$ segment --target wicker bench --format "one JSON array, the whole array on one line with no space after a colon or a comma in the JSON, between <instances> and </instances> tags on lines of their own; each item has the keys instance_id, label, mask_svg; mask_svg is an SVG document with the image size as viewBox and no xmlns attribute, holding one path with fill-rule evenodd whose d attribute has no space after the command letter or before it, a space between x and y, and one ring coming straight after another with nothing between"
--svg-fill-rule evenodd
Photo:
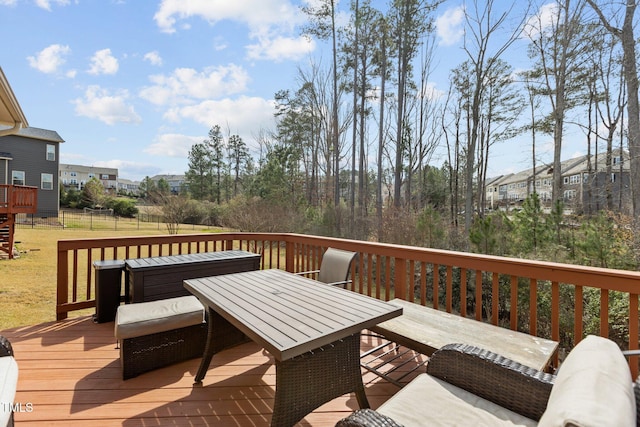
<instances>
[{"instance_id":1,"label":"wicker bench","mask_svg":"<svg viewBox=\"0 0 640 427\"><path fill-rule=\"evenodd\" d=\"M120 348L120 357L124 380L128 379L149 371L178 362L202 356L206 339L206 324L204 320L204 308L194 295L134 304L118 306L115 323L115 335Z\"/></svg>"},{"instance_id":2,"label":"wicker bench","mask_svg":"<svg viewBox=\"0 0 640 427\"><path fill-rule=\"evenodd\" d=\"M536 370L492 352L465 344L449 344L434 353L427 364L427 372L420 375L378 408L361 410L338 422L336 427L401 427L474 425L495 426L546 426L582 425L627 427L640 426L640 390L637 382L632 381L628 364L619 347L614 342L602 337L588 336L571 351L555 375Z\"/></svg>"},{"instance_id":3,"label":"wicker bench","mask_svg":"<svg viewBox=\"0 0 640 427\"><path fill-rule=\"evenodd\" d=\"M6 426L11 427L14 425L13 416L13 408L14 400L17 388L18 374L18 366L13 356L13 351L10 342L4 337L0 335L0 426Z\"/></svg>"}]
</instances>

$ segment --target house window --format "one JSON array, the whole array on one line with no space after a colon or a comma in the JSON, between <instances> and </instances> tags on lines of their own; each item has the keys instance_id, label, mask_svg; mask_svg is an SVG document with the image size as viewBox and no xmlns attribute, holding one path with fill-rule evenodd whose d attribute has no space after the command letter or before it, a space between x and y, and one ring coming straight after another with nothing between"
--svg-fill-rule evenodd
<instances>
[{"instance_id":1,"label":"house window","mask_svg":"<svg viewBox=\"0 0 640 427\"><path fill-rule=\"evenodd\" d=\"M93 173L89 173L88 175L89 179L94 178L95 176L95 174Z\"/></svg>"},{"instance_id":2,"label":"house window","mask_svg":"<svg viewBox=\"0 0 640 427\"><path fill-rule=\"evenodd\" d=\"M616 182L616 175L617 174L613 173L611 175L611 182L614 183Z\"/></svg>"},{"instance_id":3,"label":"house window","mask_svg":"<svg viewBox=\"0 0 640 427\"><path fill-rule=\"evenodd\" d=\"M46 160L49 161L55 161L55 145L51 144L47 144L46 147Z\"/></svg>"},{"instance_id":4,"label":"house window","mask_svg":"<svg viewBox=\"0 0 640 427\"><path fill-rule=\"evenodd\" d=\"M14 171L16 170L12 171L12 184L15 185L25 185L25 172L23 171Z\"/></svg>"},{"instance_id":5,"label":"house window","mask_svg":"<svg viewBox=\"0 0 640 427\"><path fill-rule=\"evenodd\" d=\"M52 190L53 188L53 174L46 173L42 173L41 176L41 189L46 190Z\"/></svg>"},{"instance_id":6,"label":"house window","mask_svg":"<svg viewBox=\"0 0 640 427\"><path fill-rule=\"evenodd\" d=\"M564 177L563 182L565 184L569 184L569 177Z\"/></svg>"},{"instance_id":7,"label":"house window","mask_svg":"<svg viewBox=\"0 0 640 427\"><path fill-rule=\"evenodd\" d=\"M621 162L621 158L620 156L616 156L614 157L613 158L613 165L617 165Z\"/></svg>"},{"instance_id":8,"label":"house window","mask_svg":"<svg viewBox=\"0 0 640 427\"><path fill-rule=\"evenodd\" d=\"M577 193L576 190L568 190L564 191L564 196L565 200L571 200L575 198Z\"/></svg>"},{"instance_id":9,"label":"house window","mask_svg":"<svg viewBox=\"0 0 640 427\"><path fill-rule=\"evenodd\" d=\"M102 174L101 177L101 179L106 180L110 179L109 178L109 175L107 174Z\"/></svg>"},{"instance_id":10,"label":"house window","mask_svg":"<svg viewBox=\"0 0 640 427\"><path fill-rule=\"evenodd\" d=\"M580 175L572 175L570 178L570 184L578 184L580 181Z\"/></svg>"},{"instance_id":11,"label":"house window","mask_svg":"<svg viewBox=\"0 0 640 427\"><path fill-rule=\"evenodd\" d=\"M73 177L77 176L77 173L72 171L71 173L70 171L70 176L74 176Z\"/></svg>"}]
</instances>

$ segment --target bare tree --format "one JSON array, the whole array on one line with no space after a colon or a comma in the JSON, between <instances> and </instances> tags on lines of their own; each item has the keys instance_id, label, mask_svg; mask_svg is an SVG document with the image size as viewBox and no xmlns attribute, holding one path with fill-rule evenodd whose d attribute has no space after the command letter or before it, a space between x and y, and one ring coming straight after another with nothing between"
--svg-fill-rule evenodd
<instances>
[{"instance_id":1,"label":"bare tree","mask_svg":"<svg viewBox=\"0 0 640 427\"><path fill-rule=\"evenodd\" d=\"M531 56L539 58L536 74L542 77L545 87L545 91L551 106L551 113L548 119L551 123L554 142L552 200L556 205L564 199L561 164L562 144L566 112L576 104L572 100L572 95L585 89L576 85L579 79L575 78L580 71L581 54L584 49L584 40L580 37L584 0L578 0L573 6L570 0L557 0L555 3L554 18L550 23L544 22L540 16L529 20L529 26L526 31L532 41Z\"/></svg>"},{"instance_id":2,"label":"bare tree","mask_svg":"<svg viewBox=\"0 0 640 427\"><path fill-rule=\"evenodd\" d=\"M406 114L406 98L412 74L412 62L423 37L427 32L432 30L432 18L430 14L440 2L429 3L424 0L392 0L391 11L394 21L393 29L394 33L393 37L396 43L395 48L397 55L396 71L397 87L396 105L397 109L396 126L396 146L394 180L394 206L398 209L401 205L402 174L404 169L405 143L406 131L405 126L408 121Z\"/></svg>"},{"instance_id":3,"label":"bare tree","mask_svg":"<svg viewBox=\"0 0 640 427\"><path fill-rule=\"evenodd\" d=\"M607 18L598 4L592 0L586 0L596 13L606 29L621 40L623 52L623 74L625 78L627 96L628 128L630 163L630 178L633 214L636 218L640 213L640 168L640 104L638 92L639 86L637 69L636 44L634 33L634 17L637 6L636 0L626 0L624 7L624 16L621 27L615 27L613 21L615 17Z\"/></svg>"},{"instance_id":4,"label":"bare tree","mask_svg":"<svg viewBox=\"0 0 640 427\"><path fill-rule=\"evenodd\" d=\"M470 135L468 135L466 167L465 172L465 230L470 231L474 209L474 178L477 166L475 156L479 137L481 137L481 110L488 86L488 77L499 62L500 57L519 36L521 29L519 25L514 31L507 35L506 40L490 51L491 44L497 32L504 29L502 28L516 3L495 18L494 13L494 0L482 2L473 0L474 11L465 13L468 37L465 37L464 49L471 64L471 70L470 82L471 86L470 113Z\"/></svg>"}]
</instances>

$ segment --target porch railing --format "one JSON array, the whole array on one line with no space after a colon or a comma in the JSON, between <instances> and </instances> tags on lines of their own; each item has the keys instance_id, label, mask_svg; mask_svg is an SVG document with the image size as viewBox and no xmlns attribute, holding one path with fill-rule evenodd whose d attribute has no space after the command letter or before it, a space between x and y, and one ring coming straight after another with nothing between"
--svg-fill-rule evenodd
<instances>
[{"instance_id":1,"label":"porch railing","mask_svg":"<svg viewBox=\"0 0 640 427\"><path fill-rule=\"evenodd\" d=\"M36 213L37 209L37 187L0 184L0 213L4 214L27 213Z\"/></svg>"},{"instance_id":2,"label":"porch railing","mask_svg":"<svg viewBox=\"0 0 640 427\"><path fill-rule=\"evenodd\" d=\"M93 260L118 259L236 249L244 249L262 254L262 268L281 268L293 272L310 270L318 267L323 249L331 247L358 252L359 256L352 271L352 290L381 299L400 298L526 333L559 341L566 350L572 348L587 332L609 337L612 332L623 349L639 349L639 314L640 272L588 267L380 243L285 233L220 233L95 239L61 240L58 244L57 301L57 319L64 319L69 312L95 307ZM638 357L631 357L630 364L633 377L638 375ZM585 317L596 319L597 325L585 324Z\"/></svg>"}]
</instances>

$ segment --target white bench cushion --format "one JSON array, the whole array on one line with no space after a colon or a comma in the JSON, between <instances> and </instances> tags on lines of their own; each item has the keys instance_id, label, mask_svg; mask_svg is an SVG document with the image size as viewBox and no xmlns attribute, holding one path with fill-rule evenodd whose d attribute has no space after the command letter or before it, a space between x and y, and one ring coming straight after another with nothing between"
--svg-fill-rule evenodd
<instances>
[{"instance_id":1,"label":"white bench cushion","mask_svg":"<svg viewBox=\"0 0 640 427\"><path fill-rule=\"evenodd\" d=\"M10 403L12 405L14 402L16 392L18 377L18 366L13 356L0 357L0 426L7 426L11 413Z\"/></svg>"},{"instance_id":2,"label":"white bench cushion","mask_svg":"<svg viewBox=\"0 0 640 427\"><path fill-rule=\"evenodd\" d=\"M636 425L636 409L633 383L628 363L616 343L605 338L591 335L587 337L572 349L560 367L550 396L547 408L540 421L540 426L615 426L619 427Z\"/></svg>"},{"instance_id":3,"label":"white bench cushion","mask_svg":"<svg viewBox=\"0 0 640 427\"><path fill-rule=\"evenodd\" d=\"M199 324L204 322L204 308L195 296L184 296L175 298L139 303L118 306L115 322L115 337L119 340L138 337Z\"/></svg>"},{"instance_id":4,"label":"white bench cushion","mask_svg":"<svg viewBox=\"0 0 640 427\"><path fill-rule=\"evenodd\" d=\"M390 399L377 409L378 412L391 418L396 422L406 427L441 426L533 426L538 425L535 421L493 403L455 386L440 380L427 374L421 374L412 381Z\"/></svg>"}]
</instances>

